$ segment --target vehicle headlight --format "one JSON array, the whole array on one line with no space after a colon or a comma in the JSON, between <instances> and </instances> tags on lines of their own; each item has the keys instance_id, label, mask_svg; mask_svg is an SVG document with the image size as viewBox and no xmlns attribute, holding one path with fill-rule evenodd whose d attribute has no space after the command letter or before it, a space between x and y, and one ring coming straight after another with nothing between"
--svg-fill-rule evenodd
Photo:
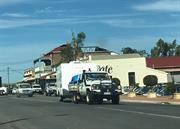
<instances>
[{"instance_id":1,"label":"vehicle headlight","mask_svg":"<svg viewBox=\"0 0 180 129\"><path fill-rule=\"evenodd\" d=\"M97 90L101 89L100 88L100 85L96 84L93 84L92 87L92 89Z\"/></svg>"},{"instance_id":2,"label":"vehicle headlight","mask_svg":"<svg viewBox=\"0 0 180 129\"><path fill-rule=\"evenodd\" d=\"M19 93L23 93L23 90L19 89Z\"/></svg>"}]
</instances>

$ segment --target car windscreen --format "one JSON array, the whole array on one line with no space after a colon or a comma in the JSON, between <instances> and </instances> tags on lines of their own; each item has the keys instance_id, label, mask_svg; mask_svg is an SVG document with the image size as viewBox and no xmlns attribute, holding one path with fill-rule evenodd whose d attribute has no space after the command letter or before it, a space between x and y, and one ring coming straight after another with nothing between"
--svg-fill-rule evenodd
<instances>
[{"instance_id":1,"label":"car windscreen","mask_svg":"<svg viewBox=\"0 0 180 129\"><path fill-rule=\"evenodd\" d=\"M86 73L86 79L89 80L109 80L110 79L107 73Z\"/></svg>"},{"instance_id":2,"label":"car windscreen","mask_svg":"<svg viewBox=\"0 0 180 129\"><path fill-rule=\"evenodd\" d=\"M18 87L23 88L31 88L30 85L21 85Z\"/></svg>"},{"instance_id":3,"label":"car windscreen","mask_svg":"<svg viewBox=\"0 0 180 129\"><path fill-rule=\"evenodd\" d=\"M39 86L33 86L33 88L42 88Z\"/></svg>"}]
</instances>

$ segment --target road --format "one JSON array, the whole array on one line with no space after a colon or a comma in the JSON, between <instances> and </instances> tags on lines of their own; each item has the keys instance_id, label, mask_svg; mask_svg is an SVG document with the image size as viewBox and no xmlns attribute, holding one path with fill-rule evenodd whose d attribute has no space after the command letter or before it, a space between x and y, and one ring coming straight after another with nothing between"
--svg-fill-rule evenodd
<instances>
[{"instance_id":1,"label":"road","mask_svg":"<svg viewBox=\"0 0 180 129\"><path fill-rule=\"evenodd\" d=\"M75 104L68 102L63 103L58 101L57 97L49 97L36 95L36 96L28 98L29 97L17 98L14 96L8 95L10 96L0 96L0 129L180 129L180 106L170 105L145 104L127 103L120 103L120 105L113 105L108 103L100 105Z\"/></svg>"}]
</instances>

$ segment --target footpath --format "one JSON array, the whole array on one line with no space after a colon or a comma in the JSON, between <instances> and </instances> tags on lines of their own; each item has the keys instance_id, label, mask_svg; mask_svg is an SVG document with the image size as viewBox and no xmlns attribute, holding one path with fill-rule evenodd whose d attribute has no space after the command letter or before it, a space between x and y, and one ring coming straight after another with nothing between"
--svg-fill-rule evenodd
<instances>
[{"instance_id":1,"label":"footpath","mask_svg":"<svg viewBox=\"0 0 180 129\"><path fill-rule=\"evenodd\" d=\"M141 96L129 97L126 95L122 95L120 96L120 100L121 102L125 102L140 103L144 103L159 104L169 104L176 105L180 105L180 99L173 99L173 97L171 96L164 96L153 98L147 98L147 96Z\"/></svg>"}]
</instances>

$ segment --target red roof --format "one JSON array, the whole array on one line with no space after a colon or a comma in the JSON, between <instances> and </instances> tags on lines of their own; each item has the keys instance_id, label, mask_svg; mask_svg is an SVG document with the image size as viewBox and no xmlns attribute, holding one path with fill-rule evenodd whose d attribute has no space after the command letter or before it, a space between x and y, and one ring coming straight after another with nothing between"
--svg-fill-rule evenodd
<instances>
[{"instance_id":1,"label":"red roof","mask_svg":"<svg viewBox=\"0 0 180 129\"><path fill-rule=\"evenodd\" d=\"M49 56L50 54L59 52L64 49L66 45L64 44L60 46L55 48L49 52L43 55L45 56Z\"/></svg>"},{"instance_id":2,"label":"red roof","mask_svg":"<svg viewBox=\"0 0 180 129\"><path fill-rule=\"evenodd\" d=\"M154 68L164 69L169 68L180 68L180 56L171 56L167 57L156 57L146 58L146 63L147 67Z\"/></svg>"}]
</instances>

